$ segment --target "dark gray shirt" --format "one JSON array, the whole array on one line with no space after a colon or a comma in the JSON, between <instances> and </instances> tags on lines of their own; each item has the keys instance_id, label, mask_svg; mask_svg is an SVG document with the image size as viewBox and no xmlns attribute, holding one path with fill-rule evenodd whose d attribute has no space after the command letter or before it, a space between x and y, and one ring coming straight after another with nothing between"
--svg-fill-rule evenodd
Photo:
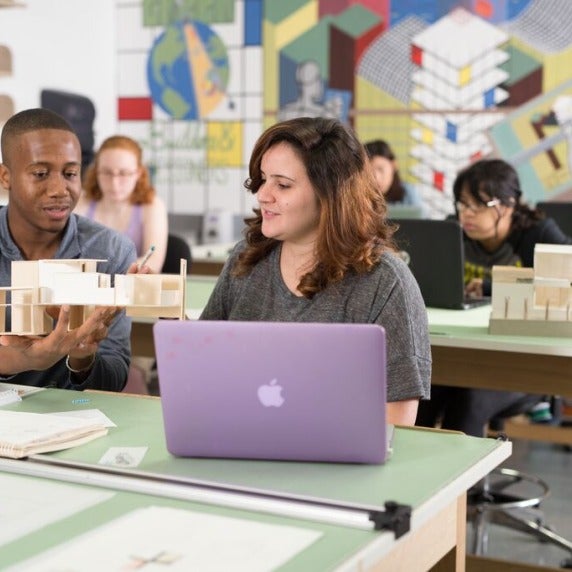
<instances>
[{"instance_id":1,"label":"dark gray shirt","mask_svg":"<svg viewBox=\"0 0 572 572\"><path fill-rule=\"evenodd\" d=\"M244 247L244 242L240 242L235 248L224 267L213 292L200 318L210 320L363 323L377 323L385 328L387 340L387 357L388 401L396 401L418 398L430 398L431 356L426 309L417 284L407 266L396 255L385 253L378 264L367 274L349 274L340 282L327 288L310 299L294 295L287 287L282 278L279 265L280 247L275 248L269 255L255 266L247 276L238 278L230 275L238 254Z\"/></svg>"},{"instance_id":2,"label":"dark gray shirt","mask_svg":"<svg viewBox=\"0 0 572 572\"><path fill-rule=\"evenodd\" d=\"M131 321L122 310L115 318L109 329L108 337L100 343L94 364L87 378L80 383L75 383L63 359L45 371L26 371L7 378L12 383L34 386L47 386L82 390L88 388L116 391L120 391L126 383L130 359L130 341ZM67 225L60 245L54 259L102 259L97 268L98 272L109 274L125 273L131 263L136 260L135 248L131 240L108 228L78 215L72 214ZM2 207L0 211L0 286L6 287L11 285L11 262L23 260L22 254L10 235L7 220L8 207ZM6 318L9 325L11 315L8 309ZM0 324L0 328L4 329L4 324Z\"/></svg>"}]
</instances>

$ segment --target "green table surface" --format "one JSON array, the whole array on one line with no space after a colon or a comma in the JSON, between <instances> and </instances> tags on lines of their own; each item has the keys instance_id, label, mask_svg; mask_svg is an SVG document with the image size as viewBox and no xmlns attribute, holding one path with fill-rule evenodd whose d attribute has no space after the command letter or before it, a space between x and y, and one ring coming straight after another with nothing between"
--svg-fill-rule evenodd
<instances>
[{"instance_id":1,"label":"green table surface","mask_svg":"<svg viewBox=\"0 0 572 572\"><path fill-rule=\"evenodd\" d=\"M572 344L568 338L552 336L537 336L495 335L489 334L488 329L491 306L486 305L467 310L450 310L434 308L427 309L431 341L432 345L440 346L463 347L513 352L546 354L572 357ZM197 318L207 302L216 282L216 277L200 276L190 276L187 281L187 294L186 307L191 318Z\"/></svg>"},{"instance_id":2,"label":"green table surface","mask_svg":"<svg viewBox=\"0 0 572 572\"><path fill-rule=\"evenodd\" d=\"M218 277L206 276L192 275L187 278L186 287L186 308L194 310L198 312L204 308L213 290Z\"/></svg>"},{"instance_id":3,"label":"green table surface","mask_svg":"<svg viewBox=\"0 0 572 572\"><path fill-rule=\"evenodd\" d=\"M383 508L385 502L390 500L418 507L501 445L495 440L470 437L460 434L418 429L395 428L393 456L383 465L369 465L185 458L174 457L166 450L160 399L116 394L49 389L24 398L22 402L7 407L11 409L38 412L50 412L98 408L118 426L110 429L108 435L76 448L45 455L53 460L95 465L110 447L148 447L148 451L140 465L133 472L165 476L196 483L213 483L231 489L264 491L271 495L310 499L367 509ZM77 399L90 401L77 404ZM131 473L130 469L121 469L125 473Z\"/></svg>"},{"instance_id":4,"label":"green table surface","mask_svg":"<svg viewBox=\"0 0 572 572\"><path fill-rule=\"evenodd\" d=\"M499 351L504 351L572 357L572 344L569 338L553 336L505 335L497 335L489 334L488 329L491 306L487 305L467 310L449 310L433 308L427 309L431 342L432 346L467 347L465 348Z\"/></svg>"}]
</instances>

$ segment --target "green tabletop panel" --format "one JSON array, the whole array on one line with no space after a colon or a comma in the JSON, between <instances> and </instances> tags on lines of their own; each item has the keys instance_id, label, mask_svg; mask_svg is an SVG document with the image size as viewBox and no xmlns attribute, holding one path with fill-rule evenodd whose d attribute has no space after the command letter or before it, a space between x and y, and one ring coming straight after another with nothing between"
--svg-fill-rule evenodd
<instances>
[{"instance_id":1,"label":"green tabletop panel","mask_svg":"<svg viewBox=\"0 0 572 572\"><path fill-rule=\"evenodd\" d=\"M124 395L51 389L27 397L20 403L8 407L36 412L50 412L97 408L107 415L118 427L109 429L108 435L74 449L48 454L51 459L95 465L110 447L149 447L141 465L132 471L173 477L194 482L208 482L232 488L264 491L273 494L322 500L356 507L381 508L389 500L417 507L435 494L458 476L470 469L476 461L494 450L499 444L495 440L470 437L460 434L418 429L397 428L395 432L392 458L384 465L370 465L214 459L178 458L169 454L165 445L160 399ZM130 469L121 469L129 474Z\"/></svg>"}]
</instances>

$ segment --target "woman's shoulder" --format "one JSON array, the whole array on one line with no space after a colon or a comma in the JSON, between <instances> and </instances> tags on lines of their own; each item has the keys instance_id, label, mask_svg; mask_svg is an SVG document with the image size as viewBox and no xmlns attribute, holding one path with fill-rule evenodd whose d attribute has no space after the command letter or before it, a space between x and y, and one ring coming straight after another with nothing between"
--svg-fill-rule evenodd
<instances>
[{"instance_id":1,"label":"woman's shoulder","mask_svg":"<svg viewBox=\"0 0 572 572\"><path fill-rule=\"evenodd\" d=\"M370 279L380 284L383 283L392 286L398 283L407 287L416 282L406 262L399 252L391 250L385 250L378 261L369 273Z\"/></svg>"},{"instance_id":2,"label":"woman's shoulder","mask_svg":"<svg viewBox=\"0 0 572 572\"><path fill-rule=\"evenodd\" d=\"M165 203L162 198L155 195L152 200L148 203L134 205L135 208L139 208L143 214L143 217L147 220L152 219L163 218L167 217L167 211Z\"/></svg>"},{"instance_id":3,"label":"woman's shoulder","mask_svg":"<svg viewBox=\"0 0 572 572\"><path fill-rule=\"evenodd\" d=\"M151 201L147 203L139 203L139 206L145 211L166 210L166 206L164 200L156 194L151 198Z\"/></svg>"},{"instance_id":4,"label":"woman's shoulder","mask_svg":"<svg viewBox=\"0 0 572 572\"><path fill-rule=\"evenodd\" d=\"M572 237L566 234L558 224L556 220L552 218L547 218L543 220L544 224L543 233L547 238L549 240L559 244L572 244Z\"/></svg>"},{"instance_id":5,"label":"woman's shoulder","mask_svg":"<svg viewBox=\"0 0 572 572\"><path fill-rule=\"evenodd\" d=\"M572 238L565 234L554 219L549 217L546 217L535 221L532 225L522 231L525 236L527 235L539 240L547 240L550 242L554 242L564 244L569 244L572 242Z\"/></svg>"}]
</instances>

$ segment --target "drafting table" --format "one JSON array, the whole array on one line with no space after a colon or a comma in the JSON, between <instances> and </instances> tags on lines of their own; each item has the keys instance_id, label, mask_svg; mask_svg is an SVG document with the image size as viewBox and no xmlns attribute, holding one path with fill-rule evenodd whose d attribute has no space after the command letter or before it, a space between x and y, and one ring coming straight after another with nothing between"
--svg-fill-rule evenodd
<instances>
[{"instance_id":1,"label":"drafting table","mask_svg":"<svg viewBox=\"0 0 572 572\"><path fill-rule=\"evenodd\" d=\"M428 312L433 363L432 384L524 392L572 397L572 344L569 338L499 335L488 334L489 305L468 310L446 310L430 308ZM512 422L508 432L512 437L534 438L546 441L572 444L572 429L542 425L520 426Z\"/></svg>"},{"instance_id":2,"label":"drafting table","mask_svg":"<svg viewBox=\"0 0 572 572\"><path fill-rule=\"evenodd\" d=\"M172 457L165 449L160 399L95 392L78 393L64 390L50 389L30 396L8 408L40 412L51 412L82 408L98 408L117 424L108 435L77 448L57 453L36 456L25 461L0 460L0 470L75 482L84 482L113 489L175 498L241 510L249 508L257 514L266 513L355 529L370 528L369 516L383 519L389 501L411 509L410 530L399 538L390 530L360 538L351 556L347 555L335 566L315 567L311 569L363 570L375 564L392 569L392 562L397 562L407 570L426 570L443 558L443 570L463 570L465 558L466 512L466 491L511 454L511 443L470 437L457 433L408 428L395 428L393 457L383 466L318 463L300 463L210 459L185 459ZM138 467L131 469L98 466L98 460L112 447L148 447L147 453ZM79 397L90 401L77 404L71 403Z\"/></svg>"}]
</instances>

